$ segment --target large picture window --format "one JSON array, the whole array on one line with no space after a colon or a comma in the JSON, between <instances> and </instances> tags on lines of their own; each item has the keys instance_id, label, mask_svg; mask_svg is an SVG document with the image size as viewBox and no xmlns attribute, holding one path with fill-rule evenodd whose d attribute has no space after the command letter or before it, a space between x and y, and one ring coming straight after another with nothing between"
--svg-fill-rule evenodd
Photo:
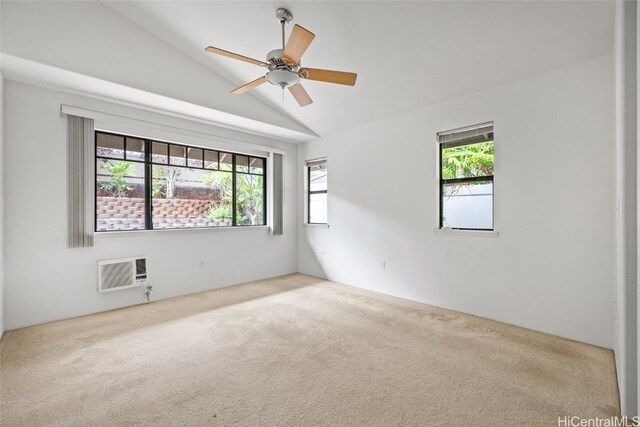
<instances>
[{"instance_id":1,"label":"large picture window","mask_svg":"<svg viewBox=\"0 0 640 427\"><path fill-rule=\"evenodd\" d=\"M96 231L116 231L244 226L266 225L266 158L259 157L109 133L96 130Z\"/></svg>"},{"instance_id":2,"label":"large picture window","mask_svg":"<svg viewBox=\"0 0 640 427\"><path fill-rule=\"evenodd\" d=\"M312 224L327 224L327 162L325 158L320 160L310 161L306 162L307 192L307 223Z\"/></svg>"},{"instance_id":3,"label":"large picture window","mask_svg":"<svg viewBox=\"0 0 640 427\"><path fill-rule=\"evenodd\" d=\"M493 230L493 210L494 158L493 125L489 123L466 128L445 132L438 133L440 153L440 229L475 230Z\"/></svg>"}]
</instances>

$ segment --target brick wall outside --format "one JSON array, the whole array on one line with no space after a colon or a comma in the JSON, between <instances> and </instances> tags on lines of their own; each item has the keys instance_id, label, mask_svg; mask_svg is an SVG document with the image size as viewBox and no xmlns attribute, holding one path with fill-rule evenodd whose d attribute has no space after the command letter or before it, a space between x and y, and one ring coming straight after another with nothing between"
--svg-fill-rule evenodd
<instances>
[{"instance_id":1,"label":"brick wall outside","mask_svg":"<svg viewBox=\"0 0 640 427\"><path fill-rule=\"evenodd\" d=\"M154 199L152 203L153 211L153 229L172 228L211 227L232 225L227 221L218 219L211 219L207 217L207 212L213 201L197 199ZM144 229L145 225L144 198L136 197L119 198L115 197L104 197L98 196L96 203L97 227L99 231L107 230L112 231L121 230Z\"/></svg>"}]
</instances>

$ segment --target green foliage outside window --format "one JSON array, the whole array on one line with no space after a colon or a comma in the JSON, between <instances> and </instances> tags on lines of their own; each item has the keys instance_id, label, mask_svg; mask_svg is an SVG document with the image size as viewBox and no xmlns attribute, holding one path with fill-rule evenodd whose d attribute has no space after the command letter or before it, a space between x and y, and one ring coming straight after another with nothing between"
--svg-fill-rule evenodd
<instances>
[{"instance_id":1,"label":"green foliage outside window","mask_svg":"<svg viewBox=\"0 0 640 427\"><path fill-rule=\"evenodd\" d=\"M211 219L216 219L225 220L230 222L232 219L232 209L230 203L218 203L220 204L211 205L207 213L207 217Z\"/></svg>"},{"instance_id":2,"label":"green foliage outside window","mask_svg":"<svg viewBox=\"0 0 640 427\"><path fill-rule=\"evenodd\" d=\"M152 197L172 199L175 197L175 190L177 178L181 175L182 171L178 167L154 165L153 167L152 180Z\"/></svg>"},{"instance_id":3,"label":"green foliage outside window","mask_svg":"<svg viewBox=\"0 0 640 427\"><path fill-rule=\"evenodd\" d=\"M236 223L242 225L257 225L262 223L263 208L264 204L263 191L263 176L237 174L237 187L236 198L237 208Z\"/></svg>"},{"instance_id":4,"label":"green foliage outside window","mask_svg":"<svg viewBox=\"0 0 640 427\"><path fill-rule=\"evenodd\" d=\"M494 145L492 140L487 142L451 148L444 148L442 151L442 179L448 179L463 178L493 175L494 161Z\"/></svg>"},{"instance_id":5,"label":"green foliage outside window","mask_svg":"<svg viewBox=\"0 0 640 427\"><path fill-rule=\"evenodd\" d=\"M232 221L232 209L231 205L232 199L232 174L227 172L213 171L202 177L201 181L203 185L211 187L215 194L215 198L219 200L219 202L211 205L207 213L207 216L212 219L219 219L228 221Z\"/></svg>"},{"instance_id":6,"label":"green foliage outside window","mask_svg":"<svg viewBox=\"0 0 640 427\"><path fill-rule=\"evenodd\" d=\"M264 205L263 188L263 183L264 177L260 176L238 173L236 176L236 223L239 225L260 225L264 221L263 216ZM211 206L207 215L213 219L225 219L230 220L232 216L231 205L233 195L232 180L232 173L217 171L213 171L201 178L203 184L210 187L215 191L220 202Z\"/></svg>"},{"instance_id":7,"label":"green foliage outside window","mask_svg":"<svg viewBox=\"0 0 640 427\"><path fill-rule=\"evenodd\" d=\"M110 180L107 182L99 184L101 188L113 197L126 197L133 188L129 186L125 179L126 175L134 175L135 170L131 170L134 166L132 162L119 160L104 160L100 167L110 174Z\"/></svg>"}]
</instances>

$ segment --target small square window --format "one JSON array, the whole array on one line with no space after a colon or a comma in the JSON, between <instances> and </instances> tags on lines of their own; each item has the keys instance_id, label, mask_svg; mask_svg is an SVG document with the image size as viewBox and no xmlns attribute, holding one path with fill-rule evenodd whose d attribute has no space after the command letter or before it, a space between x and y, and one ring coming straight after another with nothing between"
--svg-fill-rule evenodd
<instances>
[{"instance_id":1,"label":"small square window","mask_svg":"<svg viewBox=\"0 0 640 427\"><path fill-rule=\"evenodd\" d=\"M236 171L239 172L244 173L248 173L249 171L249 158L246 156L236 155Z\"/></svg>"},{"instance_id":2,"label":"small square window","mask_svg":"<svg viewBox=\"0 0 640 427\"><path fill-rule=\"evenodd\" d=\"M180 166L186 166L186 147L182 146L174 145L170 145L169 148L170 160L170 164Z\"/></svg>"},{"instance_id":3,"label":"small square window","mask_svg":"<svg viewBox=\"0 0 640 427\"><path fill-rule=\"evenodd\" d=\"M163 143L153 142L152 145L152 163L167 164L168 160L168 144Z\"/></svg>"},{"instance_id":4,"label":"small square window","mask_svg":"<svg viewBox=\"0 0 640 427\"><path fill-rule=\"evenodd\" d=\"M192 167L196 167L203 168L203 149L190 147L187 152L188 166Z\"/></svg>"},{"instance_id":5,"label":"small square window","mask_svg":"<svg viewBox=\"0 0 640 427\"><path fill-rule=\"evenodd\" d=\"M98 133L96 139L96 153L98 156L111 158L124 159L124 137L122 136L103 133Z\"/></svg>"},{"instance_id":6,"label":"small square window","mask_svg":"<svg viewBox=\"0 0 640 427\"><path fill-rule=\"evenodd\" d=\"M217 151L205 150L204 153L204 167L207 169L219 169L218 153Z\"/></svg>"},{"instance_id":7,"label":"small square window","mask_svg":"<svg viewBox=\"0 0 640 427\"><path fill-rule=\"evenodd\" d=\"M255 174L264 175L264 159L260 158L252 158L254 157L250 158L250 173Z\"/></svg>"},{"instance_id":8,"label":"small square window","mask_svg":"<svg viewBox=\"0 0 640 427\"><path fill-rule=\"evenodd\" d=\"M142 161L145 157L145 145L144 140L135 138L126 138L126 158L130 160L138 160Z\"/></svg>"},{"instance_id":9,"label":"small square window","mask_svg":"<svg viewBox=\"0 0 640 427\"><path fill-rule=\"evenodd\" d=\"M232 171L233 169L233 155L229 153L220 152L219 155L219 169L221 170L228 171Z\"/></svg>"}]
</instances>

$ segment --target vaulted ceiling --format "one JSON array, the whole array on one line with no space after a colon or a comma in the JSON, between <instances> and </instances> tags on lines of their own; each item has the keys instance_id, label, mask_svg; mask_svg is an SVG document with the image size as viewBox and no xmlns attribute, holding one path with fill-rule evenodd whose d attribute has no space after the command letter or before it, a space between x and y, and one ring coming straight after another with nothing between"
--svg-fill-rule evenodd
<instances>
[{"instance_id":1,"label":"vaulted ceiling","mask_svg":"<svg viewBox=\"0 0 640 427\"><path fill-rule=\"evenodd\" d=\"M320 1L164 1L40 2L2 1L1 28L2 71L7 78L108 99L192 115L218 124L285 140L303 141L383 119L613 52L613 1L448 1L444 2ZM229 90L262 76L264 68L204 52L205 47L211 45L262 60L268 51L280 47L280 27L274 15L277 7L286 7L294 14L294 21L317 35L303 58L303 66L358 72L357 86L351 87L304 80L304 84L314 103L302 108L278 87L266 84L244 95L232 95Z\"/></svg>"},{"instance_id":2,"label":"vaulted ceiling","mask_svg":"<svg viewBox=\"0 0 640 427\"><path fill-rule=\"evenodd\" d=\"M308 81L303 82L314 103L301 109L288 93L275 86L264 84L248 95L225 95L254 97L309 128L321 136L431 105L611 52L613 45L613 2L540 1L402 2L346 2L306 1L300 2L142 1L138 2L108 2L110 7L238 86L255 79L264 73L263 69L246 63L205 53L204 47L211 45L262 60L267 52L280 46L280 28L274 14L277 7L287 7L294 15L293 21L315 33L316 37L303 58L303 66L358 72L358 80L355 88Z\"/></svg>"}]
</instances>

